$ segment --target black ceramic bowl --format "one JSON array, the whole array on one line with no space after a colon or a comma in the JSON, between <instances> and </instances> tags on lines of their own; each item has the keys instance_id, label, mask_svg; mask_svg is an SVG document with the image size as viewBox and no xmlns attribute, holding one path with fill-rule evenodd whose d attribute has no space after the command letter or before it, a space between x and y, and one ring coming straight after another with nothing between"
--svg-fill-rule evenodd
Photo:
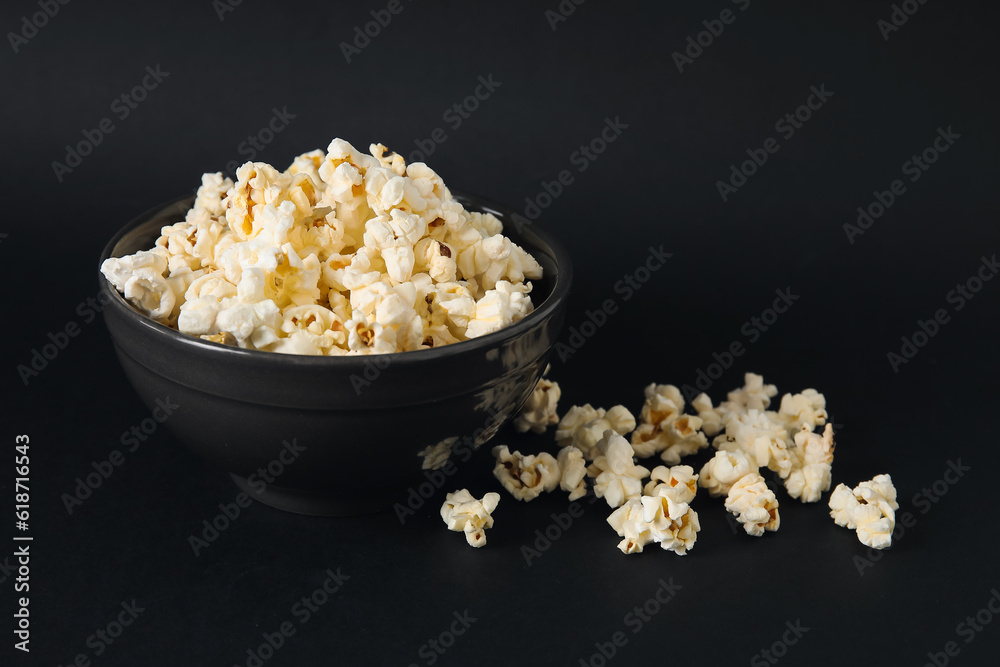
<instances>
[{"instance_id":1,"label":"black ceramic bowl","mask_svg":"<svg viewBox=\"0 0 1000 667\"><path fill-rule=\"evenodd\" d=\"M426 495L444 485L456 462L447 459L468 460L473 449L487 442L519 408L542 373L561 328L571 280L571 265L565 250L531 224L514 224L512 211L474 196L454 195L468 209L492 212L504 223L504 233L532 254L544 268L544 278L533 282L534 312L516 323L493 334L435 349L374 356L315 357L239 349L201 340L153 322L130 305L101 274L105 318L119 361L136 392L150 409L166 399L176 406L163 425L189 448L223 468L250 497L288 511L319 515L349 515L406 503L410 494ZM152 248L163 226L182 220L194 199L188 196L151 210L123 227L104 248L100 261Z\"/></svg>"}]
</instances>

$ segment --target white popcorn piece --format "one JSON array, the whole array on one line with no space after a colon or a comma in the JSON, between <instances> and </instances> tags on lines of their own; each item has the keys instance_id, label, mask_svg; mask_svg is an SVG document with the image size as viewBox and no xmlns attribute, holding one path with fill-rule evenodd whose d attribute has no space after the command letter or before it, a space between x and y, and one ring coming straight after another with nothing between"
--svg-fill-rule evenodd
<instances>
[{"instance_id":1,"label":"white popcorn piece","mask_svg":"<svg viewBox=\"0 0 1000 667\"><path fill-rule=\"evenodd\" d=\"M574 501L586 495L586 483L587 469L586 462L580 450L572 446L561 448L558 454L557 461L560 471L560 489L569 492L569 500Z\"/></svg>"},{"instance_id":2,"label":"white popcorn piece","mask_svg":"<svg viewBox=\"0 0 1000 667\"><path fill-rule=\"evenodd\" d=\"M659 543L662 548L683 556L693 547L700 529L699 515L685 502L677 502L670 495L657 495L655 496L642 496L640 500L642 508L642 519L646 524L654 542Z\"/></svg>"},{"instance_id":3,"label":"white popcorn piece","mask_svg":"<svg viewBox=\"0 0 1000 667\"><path fill-rule=\"evenodd\" d=\"M557 413L558 402L561 396L561 390L558 384L545 378L541 378L518 413L514 421L515 430L520 433L531 431L535 433L543 433L551 425L558 424L559 420Z\"/></svg>"},{"instance_id":4,"label":"white popcorn piece","mask_svg":"<svg viewBox=\"0 0 1000 667\"><path fill-rule=\"evenodd\" d=\"M623 436L631 432L636 426L635 417L623 406L617 405L606 411L602 408L593 408L589 403L582 406L572 406L559 422L556 430L555 437L560 447L576 446L587 460L594 460L599 454L598 445L606 430L610 429Z\"/></svg>"},{"instance_id":5,"label":"white popcorn piece","mask_svg":"<svg viewBox=\"0 0 1000 667\"><path fill-rule=\"evenodd\" d=\"M518 321L530 313L532 309L532 304L528 293L531 289L530 284L515 284L502 279L495 284L495 289L489 289L476 303L475 310L467 326L466 334L468 338L475 338L497 331Z\"/></svg>"},{"instance_id":6,"label":"white popcorn piece","mask_svg":"<svg viewBox=\"0 0 1000 667\"><path fill-rule=\"evenodd\" d=\"M764 385L763 376L752 373L745 373L745 384L743 388L729 392L727 397L729 402L748 410L755 410L762 411L769 407L771 400L777 393L776 385Z\"/></svg>"},{"instance_id":7,"label":"white popcorn piece","mask_svg":"<svg viewBox=\"0 0 1000 667\"><path fill-rule=\"evenodd\" d=\"M692 466L678 465L669 468L665 466L658 466L653 469L650 474L651 479L645 486L642 492L644 496L659 496L670 497L675 503L690 503L695 497L698 486L699 475L694 473Z\"/></svg>"},{"instance_id":8,"label":"white popcorn piece","mask_svg":"<svg viewBox=\"0 0 1000 667\"><path fill-rule=\"evenodd\" d=\"M780 525L779 505L774 492L768 488L764 479L757 473L749 473L734 483L727 496L725 508L737 517L737 521L742 524L747 534L754 536L761 536L765 531L776 531Z\"/></svg>"},{"instance_id":9,"label":"white popcorn piece","mask_svg":"<svg viewBox=\"0 0 1000 667\"><path fill-rule=\"evenodd\" d=\"M851 488L843 484L839 484L834 490L829 500L828 505L831 511L831 516L837 525L853 530L857 527L854 518L859 502Z\"/></svg>"},{"instance_id":10,"label":"white popcorn piece","mask_svg":"<svg viewBox=\"0 0 1000 667\"><path fill-rule=\"evenodd\" d=\"M891 546L892 535L895 525L895 512L898 508L896 490L889 474L881 474L868 481L862 482L852 490L844 484L839 484L831 496L829 503L832 517L838 525L856 530L858 538L862 543L871 548L882 549Z\"/></svg>"},{"instance_id":11,"label":"white popcorn piece","mask_svg":"<svg viewBox=\"0 0 1000 667\"><path fill-rule=\"evenodd\" d=\"M535 455L523 455L517 451L511 453L506 445L498 445L491 450L497 461L493 473L507 491L511 493L517 500L531 501L543 492L551 492L560 485L561 474L558 462L552 455L545 452Z\"/></svg>"},{"instance_id":12,"label":"white popcorn piece","mask_svg":"<svg viewBox=\"0 0 1000 667\"><path fill-rule=\"evenodd\" d=\"M792 461L791 472L784 481L785 486L791 497L799 499L803 502L817 502L825 491L829 490L831 483L831 470L835 445L832 426L828 423L822 435L812 432L806 424L794 436L795 447L789 451Z\"/></svg>"},{"instance_id":13,"label":"white popcorn piece","mask_svg":"<svg viewBox=\"0 0 1000 667\"><path fill-rule=\"evenodd\" d=\"M725 451L743 451L758 467L765 467L778 473L782 479L787 478L791 472L793 462L788 451L789 438L786 430L782 424L770 416L776 413L761 412L754 408L744 412L731 414L727 420L725 433L716 437L712 444L718 449Z\"/></svg>"},{"instance_id":14,"label":"white popcorn piece","mask_svg":"<svg viewBox=\"0 0 1000 667\"><path fill-rule=\"evenodd\" d=\"M726 496L737 481L749 473L758 471L757 463L752 463L742 451L718 451L702 468L699 475L699 485L707 490L712 497Z\"/></svg>"},{"instance_id":15,"label":"white popcorn piece","mask_svg":"<svg viewBox=\"0 0 1000 667\"><path fill-rule=\"evenodd\" d=\"M616 510L608 517L607 521L622 539L617 547L625 554L641 553L644 546L654 541L650 525L643 519L643 507L639 499L633 499L628 501Z\"/></svg>"},{"instance_id":16,"label":"white popcorn piece","mask_svg":"<svg viewBox=\"0 0 1000 667\"><path fill-rule=\"evenodd\" d=\"M692 406L697 412L698 417L702 420L702 431L709 437L714 437L724 429L723 417L720 411L715 408L706 393L702 392L692 402Z\"/></svg>"},{"instance_id":17,"label":"white popcorn piece","mask_svg":"<svg viewBox=\"0 0 1000 667\"><path fill-rule=\"evenodd\" d=\"M789 433L797 433L805 427L810 431L815 430L816 426L821 426L825 424L828 416L825 407L826 403L825 397L814 389L806 389L798 394L783 394L777 416L783 421Z\"/></svg>"},{"instance_id":18,"label":"white popcorn piece","mask_svg":"<svg viewBox=\"0 0 1000 667\"><path fill-rule=\"evenodd\" d=\"M667 384L663 386L653 383L644 388L645 400L640 415L640 423L659 425L668 424L680 417L683 412L685 402L682 394L676 386Z\"/></svg>"},{"instance_id":19,"label":"white popcorn piece","mask_svg":"<svg viewBox=\"0 0 1000 667\"><path fill-rule=\"evenodd\" d=\"M597 446L600 454L588 468L586 473L595 478L594 491L597 498L604 498L611 508L619 507L629 500L639 498L642 494L642 480L650 474L648 469L642 466L635 465L633 449L626 439L612 429L607 428Z\"/></svg>"},{"instance_id":20,"label":"white popcorn piece","mask_svg":"<svg viewBox=\"0 0 1000 667\"><path fill-rule=\"evenodd\" d=\"M498 505L500 498L499 494L494 492L486 493L482 499L478 501L466 488L447 494L440 512L442 519L451 531L464 532L467 542L471 546L479 548L486 544L485 530L494 526L492 514Z\"/></svg>"}]
</instances>

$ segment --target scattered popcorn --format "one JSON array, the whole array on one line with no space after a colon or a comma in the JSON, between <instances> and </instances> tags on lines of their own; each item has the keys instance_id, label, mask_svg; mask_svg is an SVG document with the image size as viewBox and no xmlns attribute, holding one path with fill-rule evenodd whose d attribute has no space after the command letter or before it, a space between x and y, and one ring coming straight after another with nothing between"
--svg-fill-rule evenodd
<instances>
[{"instance_id":1,"label":"scattered popcorn","mask_svg":"<svg viewBox=\"0 0 1000 667\"><path fill-rule=\"evenodd\" d=\"M783 482L790 496L806 502L817 502L825 491L829 490L831 483L831 470L835 445L832 426L828 422L822 435L812 432L806 424L794 435L795 448L789 451L792 461L791 473Z\"/></svg>"},{"instance_id":2,"label":"scattered popcorn","mask_svg":"<svg viewBox=\"0 0 1000 667\"><path fill-rule=\"evenodd\" d=\"M776 385L764 385L762 376L752 373L745 373L745 387L728 393L728 403L745 409L762 411L769 407L771 400L777 393Z\"/></svg>"},{"instance_id":3,"label":"scattered popcorn","mask_svg":"<svg viewBox=\"0 0 1000 667\"><path fill-rule=\"evenodd\" d=\"M645 545L654 541L650 525L643 519L643 507L639 499L632 499L617 509L607 518L607 522L614 528L618 535L623 538L617 547L625 554L641 553Z\"/></svg>"},{"instance_id":4,"label":"scattered popcorn","mask_svg":"<svg viewBox=\"0 0 1000 667\"><path fill-rule=\"evenodd\" d=\"M557 405L561 395L561 390L558 383L542 378L538 382L518 414L514 421L514 426L518 433L523 433L529 430L535 433L542 433L551 425L558 424Z\"/></svg>"},{"instance_id":5,"label":"scattered popcorn","mask_svg":"<svg viewBox=\"0 0 1000 667\"><path fill-rule=\"evenodd\" d=\"M656 496L642 496L640 500L642 508L642 519L647 525L653 541L659 544L665 550L673 551L679 555L686 555L687 551L694 546L700 527L699 516L686 502L677 502L670 496L658 495Z\"/></svg>"},{"instance_id":6,"label":"scattered popcorn","mask_svg":"<svg viewBox=\"0 0 1000 667\"><path fill-rule=\"evenodd\" d=\"M631 439L636 455L640 458L648 458L664 450L668 445L668 440L661 435L670 425L682 415L685 402L679 389L673 385L659 385L652 383L644 388L645 400L640 413L640 422Z\"/></svg>"},{"instance_id":7,"label":"scattered popcorn","mask_svg":"<svg viewBox=\"0 0 1000 667\"><path fill-rule=\"evenodd\" d=\"M587 469L588 475L595 478L594 491L597 498L604 498L610 507L618 508L628 500L640 498L643 489L642 480L651 473L646 467L634 465L634 452L627 440L612 429L607 429L598 444L599 455Z\"/></svg>"},{"instance_id":8,"label":"scattered popcorn","mask_svg":"<svg viewBox=\"0 0 1000 667\"><path fill-rule=\"evenodd\" d=\"M796 433L805 427L812 432L818 426L825 424L828 416L825 407L825 397L813 389L807 389L798 394L784 394L782 398L778 412L778 416L783 422L789 433Z\"/></svg>"},{"instance_id":9,"label":"scattered popcorn","mask_svg":"<svg viewBox=\"0 0 1000 667\"><path fill-rule=\"evenodd\" d=\"M754 536L761 536L765 530L770 531L776 531L781 523L778 508L778 502L774 493L767 486L765 481L759 473L753 472L744 476L734 483L727 496L725 503L725 508L737 517L737 521L742 524L747 534Z\"/></svg>"},{"instance_id":10,"label":"scattered popcorn","mask_svg":"<svg viewBox=\"0 0 1000 667\"><path fill-rule=\"evenodd\" d=\"M561 476L558 461L550 454L543 452L537 455L523 455L517 451L511 453L506 445L498 445L491 450L497 460L493 473L507 491L519 500L526 501L534 500L542 491L550 492L560 485Z\"/></svg>"},{"instance_id":11,"label":"scattered popcorn","mask_svg":"<svg viewBox=\"0 0 1000 667\"><path fill-rule=\"evenodd\" d=\"M889 475L881 474L868 481L861 483L852 490L844 484L839 484L831 495L829 502L831 516L838 525L856 530L858 538L865 546L881 549L891 546L892 535L895 525L895 512L898 508L895 488Z\"/></svg>"},{"instance_id":12,"label":"scattered popcorn","mask_svg":"<svg viewBox=\"0 0 1000 667\"><path fill-rule=\"evenodd\" d=\"M655 467L650 474L651 478L642 491L644 496L659 496L670 497L675 503L690 503L696 495L698 484L699 475L694 473L693 467L685 465L679 465L669 468L662 466Z\"/></svg>"},{"instance_id":13,"label":"scattered popcorn","mask_svg":"<svg viewBox=\"0 0 1000 667\"><path fill-rule=\"evenodd\" d=\"M500 498L499 494L494 492L486 493L482 499L477 501L467 489L462 489L448 494L441 509L441 517L451 531L464 532L468 544L474 547L483 547L486 543L485 530L494 526L494 521L491 515L498 505Z\"/></svg>"},{"instance_id":14,"label":"scattered popcorn","mask_svg":"<svg viewBox=\"0 0 1000 667\"><path fill-rule=\"evenodd\" d=\"M467 211L452 196L436 173L421 162L410 164L378 143L370 146L371 155L362 154L347 142L334 138L326 152L314 151L298 156L284 173L265 163L247 162L238 169L236 183L218 174L205 174L193 205L183 221L163 227L153 249L106 260L101 269L107 278L142 314L192 336L230 336L239 347L284 353L329 356L391 353L442 346L491 333L522 319L533 311L530 280L542 278L543 268L524 250L502 234L502 223L492 214ZM302 327L295 321L303 308L315 309L313 319Z\"/></svg>"},{"instance_id":15,"label":"scattered popcorn","mask_svg":"<svg viewBox=\"0 0 1000 667\"><path fill-rule=\"evenodd\" d=\"M751 462L742 451L719 451L701 469L699 477L699 485L707 490L712 497L726 496L737 481L746 475L757 471L757 464Z\"/></svg>"},{"instance_id":16,"label":"scattered popcorn","mask_svg":"<svg viewBox=\"0 0 1000 667\"><path fill-rule=\"evenodd\" d=\"M713 406L711 401L707 394L703 392L696 397L692 402L692 406L697 412L698 417L702 420L702 430L707 436L712 437L716 436L724 427L722 416Z\"/></svg>"},{"instance_id":17,"label":"scattered popcorn","mask_svg":"<svg viewBox=\"0 0 1000 667\"><path fill-rule=\"evenodd\" d=\"M586 495L586 484L585 479L587 475L586 462L580 450L572 446L560 449L557 459L560 471L560 489L569 492L569 500L573 501Z\"/></svg>"},{"instance_id":18,"label":"scattered popcorn","mask_svg":"<svg viewBox=\"0 0 1000 667\"><path fill-rule=\"evenodd\" d=\"M717 436L712 445L723 451L741 451L747 455L749 459L759 467L765 467L778 473L783 480L791 473L792 460L788 451L788 434L783 425L770 417L771 413L763 412L752 408L745 412L730 414L726 422L725 433Z\"/></svg>"},{"instance_id":19,"label":"scattered popcorn","mask_svg":"<svg viewBox=\"0 0 1000 667\"><path fill-rule=\"evenodd\" d=\"M589 462L599 455L598 445L606 430L610 429L623 436L635 429L636 425L634 416L624 406L618 405L606 411L601 408L595 409L589 403L582 406L572 406L558 424L555 437L560 447L573 446L577 447Z\"/></svg>"}]
</instances>

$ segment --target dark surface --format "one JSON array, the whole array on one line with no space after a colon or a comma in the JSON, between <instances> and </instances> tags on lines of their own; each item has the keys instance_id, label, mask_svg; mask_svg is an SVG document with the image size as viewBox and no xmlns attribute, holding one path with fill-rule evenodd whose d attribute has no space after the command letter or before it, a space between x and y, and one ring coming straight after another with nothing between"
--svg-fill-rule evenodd
<instances>
[{"instance_id":1,"label":"dark surface","mask_svg":"<svg viewBox=\"0 0 1000 667\"><path fill-rule=\"evenodd\" d=\"M466 609L476 620L434 664L580 664L621 631L628 640L612 660L717 665L756 663L796 620L809 629L778 664L923 664L955 641L949 665L992 665L1000 648L998 619L976 632L957 625L981 610L1000 586L994 513L1000 280L991 280L960 309L947 296L997 250L995 10L985 3L927 2L885 41L877 25L894 11L888 1L860 6L713 2L686 7L586 2L553 31L545 18L552 3L411 3L349 65L337 46L386 4L242 3L220 23L211 2L107 6L72 1L16 53L5 42L0 69L8 96L2 111L4 219L0 226L0 270L13 303L5 307L2 494L11 514L14 435L31 437L31 656L11 650L12 577L3 580L4 665L67 665L81 652L96 665L246 665L248 651L288 620L296 632L265 665L430 664L435 642ZM376 140L408 155L439 126L447 136L427 160L453 188L482 194L520 209L567 169L574 179L537 220L568 246L578 271L566 323L576 327L607 298L619 309L573 356L552 366L566 408L575 403L638 406L648 381L689 384L736 340L747 349L708 391L718 401L750 369L787 392L813 386L824 392L839 435L833 482L855 483L888 471L915 522L878 561L858 571L867 552L850 531L835 526L822 505L806 506L781 495L782 529L758 539L732 533L720 502L699 495L700 539L687 557L659 551L623 557L602 505L593 504L530 566L522 553L568 504L558 492L524 505L503 494L485 549L473 550L437 516L445 492L466 486L478 495L498 488L487 456L475 456L403 525L393 512L352 519L314 519L253 505L196 557L187 539L238 495L227 476L183 449L160 427L131 453L120 438L149 416L117 364L107 331L85 303L96 294L95 260L113 231L146 208L197 186L199 174L248 158L239 143L269 123L275 107L296 115L256 157L279 165L340 135L362 147ZM671 57L725 8L734 8L736 20L680 74ZM781 148L724 203L715 184L771 136ZM117 448L125 462L69 515L61 498ZM51 166L107 116L115 129L60 183ZM907 187L885 214L851 244L844 230L896 178ZM16 370L70 322L81 330L26 387ZM614 286L660 244L674 256L628 301ZM886 358L939 309L950 319L897 373ZM629 126L583 173L570 155L617 116ZM961 137L914 183L902 165L949 127ZM456 129L442 115L490 74L502 85ZM788 139L774 125L824 84L834 95ZM350 579L303 624L292 607L338 569ZM113 102L158 64L170 75L124 118ZM134 599L145 611L108 647L87 639ZM654 596L662 579L683 586L639 631L629 612ZM753 343L754 323L786 287L800 299ZM20 0L0 8L4 34L39 8ZM525 449L555 448L550 435L530 440L502 432L497 441ZM941 479L957 461L971 469L950 486ZM933 503L916 495L935 486L944 494ZM17 533L9 512L4 535Z\"/></svg>"}]
</instances>

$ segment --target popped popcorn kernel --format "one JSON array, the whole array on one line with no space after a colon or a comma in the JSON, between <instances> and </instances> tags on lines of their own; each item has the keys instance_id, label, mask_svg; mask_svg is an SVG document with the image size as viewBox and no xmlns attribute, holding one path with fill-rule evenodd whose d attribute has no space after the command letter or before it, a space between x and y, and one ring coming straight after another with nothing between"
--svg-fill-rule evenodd
<instances>
[{"instance_id":1,"label":"popped popcorn kernel","mask_svg":"<svg viewBox=\"0 0 1000 667\"><path fill-rule=\"evenodd\" d=\"M517 432L522 433L529 431L536 433L542 433L551 425L558 424L557 406L561 395L559 384L541 377L513 422Z\"/></svg>"},{"instance_id":2,"label":"popped popcorn kernel","mask_svg":"<svg viewBox=\"0 0 1000 667\"><path fill-rule=\"evenodd\" d=\"M892 535L895 525L895 512L898 508L895 488L889 474L881 474L868 481L862 482L852 490L844 484L839 484L832 494L829 503L831 516L838 525L856 530L858 538L862 543L871 548L882 549L891 546Z\"/></svg>"},{"instance_id":3,"label":"popped popcorn kernel","mask_svg":"<svg viewBox=\"0 0 1000 667\"><path fill-rule=\"evenodd\" d=\"M831 471L835 445L832 424L827 423L822 435L812 432L806 424L794 436L795 447L789 451L792 461L791 472L783 482L791 497L800 499L804 502L817 502L825 491L829 490L831 483Z\"/></svg>"},{"instance_id":4,"label":"popped popcorn kernel","mask_svg":"<svg viewBox=\"0 0 1000 667\"><path fill-rule=\"evenodd\" d=\"M586 485L587 469L586 462L580 450L572 446L561 448L557 457L557 461L560 471L560 489L569 492L569 500L574 501L586 495L587 489Z\"/></svg>"},{"instance_id":5,"label":"popped popcorn kernel","mask_svg":"<svg viewBox=\"0 0 1000 667\"><path fill-rule=\"evenodd\" d=\"M535 455L523 455L517 451L511 453L506 445L497 445L492 451L496 461L493 473L507 491L518 500L529 501L540 495L542 491L551 492L560 485L561 476L558 462L552 455L545 452Z\"/></svg>"},{"instance_id":6,"label":"popped popcorn kernel","mask_svg":"<svg viewBox=\"0 0 1000 667\"><path fill-rule=\"evenodd\" d=\"M649 473L649 469L634 464L634 452L627 440L612 429L606 429L597 447L600 454L587 469L588 475L595 478L594 491L597 498L604 498L610 507L619 507L628 500L639 498L642 493L642 481Z\"/></svg>"},{"instance_id":7,"label":"popped popcorn kernel","mask_svg":"<svg viewBox=\"0 0 1000 667\"><path fill-rule=\"evenodd\" d=\"M589 403L582 406L572 406L559 422L555 433L555 437L560 447L576 446L587 460L592 460L599 456L598 444L608 428L623 436L631 432L637 426L634 417L624 406L617 405L608 410L601 408L593 408Z\"/></svg>"},{"instance_id":8,"label":"popped popcorn kernel","mask_svg":"<svg viewBox=\"0 0 1000 667\"><path fill-rule=\"evenodd\" d=\"M774 492L769 489L759 473L753 472L745 475L734 483L727 496L725 508L737 517L737 521L742 524L748 535L761 536L765 531L775 531L780 527L779 505Z\"/></svg>"},{"instance_id":9,"label":"popped popcorn kernel","mask_svg":"<svg viewBox=\"0 0 1000 667\"><path fill-rule=\"evenodd\" d=\"M479 548L486 544L485 530L494 526L492 513L498 505L500 498L499 494L494 492L486 493L482 499L478 501L466 488L447 494L440 512L442 519L451 531L464 532L467 542L471 546Z\"/></svg>"},{"instance_id":10,"label":"popped popcorn kernel","mask_svg":"<svg viewBox=\"0 0 1000 667\"><path fill-rule=\"evenodd\" d=\"M752 463L742 451L723 451L716 451L716 455L702 467L699 476L699 485L707 490L712 497L726 496L736 482L744 476L752 472L757 472L758 468L755 462Z\"/></svg>"}]
</instances>

